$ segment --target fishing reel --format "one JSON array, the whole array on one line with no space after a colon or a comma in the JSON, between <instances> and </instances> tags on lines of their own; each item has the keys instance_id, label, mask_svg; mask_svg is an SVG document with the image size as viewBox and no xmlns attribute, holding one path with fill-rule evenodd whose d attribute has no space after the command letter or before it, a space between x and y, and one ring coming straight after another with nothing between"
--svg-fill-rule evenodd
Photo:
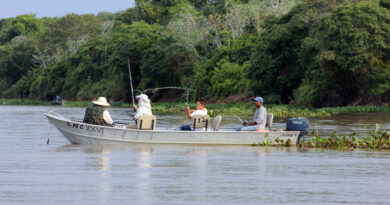
<instances>
[{"instance_id":1,"label":"fishing reel","mask_svg":"<svg viewBox=\"0 0 390 205\"><path fill-rule=\"evenodd\" d=\"M183 112L185 111L187 106L188 106L188 100L184 107L180 107L180 111Z\"/></svg>"},{"instance_id":2,"label":"fishing reel","mask_svg":"<svg viewBox=\"0 0 390 205\"><path fill-rule=\"evenodd\" d=\"M246 120L243 122L243 126L247 126L249 122L250 121Z\"/></svg>"},{"instance_id":3,"label":"fishing reel","mask_svg":"<svg viewBox=\"0 0 390 205\"><path fill-rule=\"evenodd\" d=\"M132 119L134 117L136 113L132 111L129 111L129 114Z\"/></svg>"}]
</instances>

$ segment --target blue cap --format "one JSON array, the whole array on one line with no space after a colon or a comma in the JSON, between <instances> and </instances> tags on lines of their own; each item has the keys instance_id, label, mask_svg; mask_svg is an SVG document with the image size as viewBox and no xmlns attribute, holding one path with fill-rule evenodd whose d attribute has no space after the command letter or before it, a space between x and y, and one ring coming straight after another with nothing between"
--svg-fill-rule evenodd
<instances>
[{"instance_id":1,"label":"blue cap","mask_svg":"<svg viewBox=\"0 0 390 205\"><path fill-rule=\"evenodd\" d=\"M263 98L261 97L256 97L251 100L253 101L258 101L262 103L263 103Z\"/></svg>"}]
</instances>

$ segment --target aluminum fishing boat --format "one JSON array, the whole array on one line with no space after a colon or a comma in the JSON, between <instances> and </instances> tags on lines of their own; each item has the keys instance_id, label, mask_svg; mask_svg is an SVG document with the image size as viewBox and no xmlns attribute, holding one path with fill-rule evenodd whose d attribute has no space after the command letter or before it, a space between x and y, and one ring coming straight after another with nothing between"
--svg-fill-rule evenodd
<instances>
[{"instance_id":1,"label":"aluminum fishing boat","mask_svg":"<svg viewBox=\"0 0 390 205\"><path fill-rule=\"evenodd\" d=\"M155 126L156 122L152 123L152 129L147 130L131 128L124 124L118 124L113 127L94 125L78 122L67 118L57 113L51 111L44 114L48 119L71 143L78 144L99 144L122 143L142 143L165 144L202 144L225 145L251 145L265 142L271 144L282 143L288 141L293 145L296 144L300 133L299 131L273 131L271 130L267 132L245 131L236 131L233 129L202 129L195 131L182 131L178 129L167 128Z\"/></svg>"}]
</instances>

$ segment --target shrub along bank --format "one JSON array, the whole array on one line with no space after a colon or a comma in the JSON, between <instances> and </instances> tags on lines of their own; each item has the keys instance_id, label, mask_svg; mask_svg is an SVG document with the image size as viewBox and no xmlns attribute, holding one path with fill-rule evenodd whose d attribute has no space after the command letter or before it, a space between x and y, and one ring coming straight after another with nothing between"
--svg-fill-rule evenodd
<instances>
[{"instance_id":1,"label":"shrub along bank","mask_svg":"<svg viewBox=\"0 0 390 205\"><path fill-rule=\"evenodd\" d=\"M138 90L167 86L178 86L191 88L196 91L190 96L192 102L199 97L206 97L210 100L223 100L231 96L263 96L267 104L290 104L314 107L377 104L390 102L390 21L389 0L225 0L215 1L181 0L160 1L154 0L136 0L134 7L115 13L102 12L97 15L87 14L83 15L71 14L62 17L40 18L30 14L0 20L0 98L23 98L50 101L58 94L71 101L89 100L102 96L119 101L131 102L126 58L130 56L134 87ZM154 93L154 99L162 98L165 93Z\"/></svg>"}]
</instances>

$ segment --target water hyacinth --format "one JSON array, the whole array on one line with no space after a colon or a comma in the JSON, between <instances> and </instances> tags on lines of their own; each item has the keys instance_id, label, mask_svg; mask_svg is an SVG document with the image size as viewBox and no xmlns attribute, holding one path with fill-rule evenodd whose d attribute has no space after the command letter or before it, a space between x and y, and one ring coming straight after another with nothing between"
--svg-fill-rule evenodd
<instances>
[{"instance_id":1,"label":"water hyacinth","mask_svg":"<svg viewBox=\"0 0 390 205\"><path fill-rule=\"evenodd\" d=\"M367 105L365 106L353 106L337 107L333 107L323 108L317 109L317 111L322 112L322 111L327 112L329 112L333 114L343 113L352 112L362 112L366 113L385 112L390 112L390 106L379 106L371 105Z\"/></svg>"},{"instance_id":2,"label":"water hyacinth","mask_svg":"<svg viewBox=\"0 0 390 205\"><path fill-rule=\"evenodd\" d=\"M349 136L340 136L334 131L330 137L321 137L316 130L316 135L312 138L307 140L303 140L296 144L296 147L303 148L315 148L338 149L375 149L390 150L390 132L381 130L379 124L377 124L375 133L365 137L359 137L354 133ZM291 141L288 140L286 141L278 139L279 138L275 139L275 143L271 143L267 138L267 134L264 141L265 142L258 144L253 144L253 146L263 146L284 147L288 147L292 146Z\"/></svg>"},{"instance_id":3,"label":"water hyacinth","mask_svg":"<svg viewBox=\"0 0 390 205\"><path fill-rule=\"evenodd\" d=\"M290 139L286 140L284 140L277 138L275 139L275 143L272 143L268 138L267 140L268 134L269 133L265 133L264 140L262 143L254 144L251 145L254 146L265 146L282 147L291 147L292 145L291 141Z\"/></svg>"},{"instance_id":4,"label":"water hyacinth","mask_svg":"<svg viewBox=\"0 0 390 205\"><path fill-rule=\"evenodd\" d=\"M338 136L334 131L330 137L321 137L317 135L308 141L304 141L300 142L297 146L299 147L320 148L348 149L360 148L365 149L390 149L390 132L386 131L378 131L374 134L366 137L361 138L356 136Z\"/></svg>"},{"instance_id":5,"label":"water hyacinth","mask_svg":"<svg viewBox=\"0 0 390 205\"><path fill-rule=\"evenodd\" d=\"M329 116L333 113L323 110L319 110L311 108L307 108L299 106L287 105L265 105L268 113L273 113L275 117L279 117L302 116L306 117L323 116ZM245 115L252 115L255 109L252 103L237 103L233 104L209 104L206 106L211 117L218 115L226 116ZM153 111L162 112L176 112L183 109L187 104L181 103L153 103L152 106ZM195 103L188 104L191 108L195 108Z\"/></svg>"}]
</instances>

